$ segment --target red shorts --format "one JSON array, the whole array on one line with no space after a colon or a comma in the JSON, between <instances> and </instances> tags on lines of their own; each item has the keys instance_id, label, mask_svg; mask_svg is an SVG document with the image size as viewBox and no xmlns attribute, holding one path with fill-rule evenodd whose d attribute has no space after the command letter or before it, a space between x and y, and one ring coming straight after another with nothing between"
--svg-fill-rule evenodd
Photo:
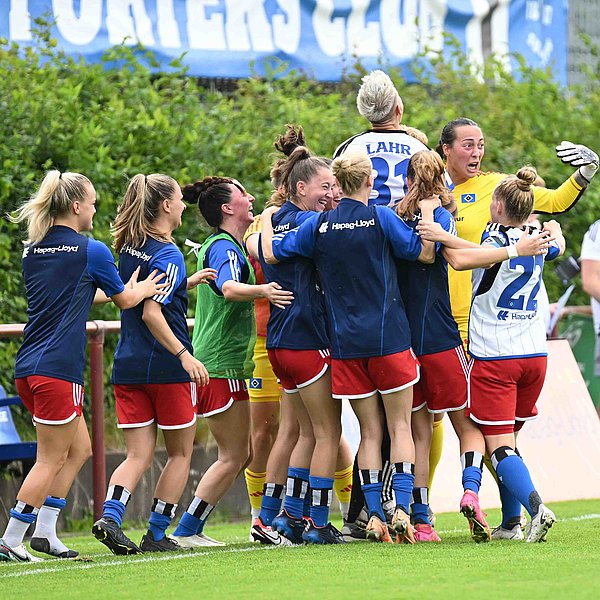
<instances>
[{"instance_id":1,"label":"red shorts","mask_svg":"<svg viewBox=\"0 0 600 600\"><path fill-rule=\"evenodd\" d=\"M194 382L137 384L132 385L114 384L114 391L118 421L118 428L135 428L147 426L156 422L159 429L181 429L194 425L196 418L197 387Z\"/></svg>"},{"instance_id":2,"label":"red shorts","mask_svg":"<svg viewBox=\"0 0 600 600\"><path fill-rule=\"evenodd\" d=\"M483 361L474 359L469 378L469 402L467 413L479 426L484 435L495 435L509 433L519 429L523 422L535 418L538 414L536 403L544 384L547 362L547 357L538 357Z\"/></svg>"},{"instance_id":3,"label":"red shorts","mask_svg":"<svg viewBox=\"0 0 600 600\"><path fill-rule=\"evenodd\" d=\"M356 399L368 397L378 391L384 395L402 390L416 383L419 379L419 362L410 348L402 352L376 357L352 359L332 359L332 397L339 399Z\"/></svg>"},{"instance_id":4,"label":"red shorts","mask_svg":"<svg viewBox=\"0 0 600 600\"><path fill-rule=\"evenodd\" d=\"M23 403L32 415L34 422L49 425L60 425L65 424L82 415L82 410L84 395L84 389L82 385L75 383L40 375L33 375L16 379L16 389Z\"/></svg>"},{"instance_id":5,"label":"red shorts","mask_svg":"<svg viewBox=\"0 0 600 600\"><path fill-rule=\"evenodd\" d=\"M419 381L415 384L413 392L413 413L426 406L430 413L441 413L462 410L467 406L469 362L466 357L463 346L461 345L451 349L437 353L422 355L418 357L421 367L421 376Z\"/></svg>"},{"instance_id":6,"label":"red shorts","mask_svg":"<svg viewBox=\"0 0 600 600\"><path fill-rule=\"evenodd\" d=\"M319 379L327 370L331 362L329 349L318 350L268 349L268 354L273 370L279 380L283 390L289 393L296 393L299 389L307 386Z\"/></svg>"},{"instance_id":7,"label":"red shorts","mask_svg":"<svg viewBox=\"0 0 600 600\"><path fill-rule=\"evenodd\" d=\"M197 411L199 416L205 417L209 417L225 411L230 408L234 401L249 401L249 395L244 380L216 378L211 377L208 384L200 388L198 396L198 400Z\"/></svg>"}]
</instances>

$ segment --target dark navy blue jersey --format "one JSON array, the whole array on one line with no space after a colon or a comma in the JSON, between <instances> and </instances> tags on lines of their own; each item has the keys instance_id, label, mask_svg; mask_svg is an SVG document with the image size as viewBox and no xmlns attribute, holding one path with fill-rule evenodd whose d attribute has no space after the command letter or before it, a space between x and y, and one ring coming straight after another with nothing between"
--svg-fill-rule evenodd
<instances>
[{"instance_id":1,"label":"dark navy blue jersey","mask_svg":"<svg viewBox=\"0 0 600 600\"><path fill-rule=\"evenodd\" d=\"M40 375L82 384L85 362L86 322L97 288L101 288L108 297L124 291L124 284L119 276L111 251L102 243L82 235L67 226L52 226L41 243L24 247L22 266L28 304L28 321L25 327L23 343L17 354L15 372L15 378Z\"/></svg>"},{"instance_id":2,"label":"dark navy blue jersey","mask_svg":"<svg viewBox=\"0 0 600 600\"><path fill-rule=\"evenodd\" d=\"M399 285L410 327L413 350L417 356L436 353L451 349L462 344L457 325L452 315L448 284L448 265L441 253L441 247L438 245L434 264L425 264L418 262L401 260L397 261ZM445 209L439 206L434 212L434 219L447 231L456 236L456 230L453 216ZM414 230L420 219L416 218L404 221Z\"/></svg>"},{"instance_id":3,"label":"dark navy blue jersey","mask_svg":"<svg viewBox=\"0 0 600 600\"><path fill-rule=\"evenodd\" d=\"M154 337L142 319L144 302L136 306L121 312L121 334L115 353L112 375L112 383L119 384L167 383L186 382L190 380L179 359L161 345ZM119 272L123 281L128 281L135 269L140 266L139 280L145 279L155 269L165 274L170 284L165 295L157 295L145 301L159 303L163 314L172 332L187 350L193 354L193 350L186 321L188 305L186 270L183 255L173 243L159 241L150 237L141 248L124 247L119 256Z\"/></svg>"},{"instance_id":4,"label":"dark navy blue jersey","mask_svg":"<svg viewBox=\"0 0 600 600\"><path fill-rule=\"evenodd\" d=\"M296 350L315 350L329 348L324 298L319 287L314 263L309 259L299 256L275 265L269 265L264 260L261 244L259 243L260 262L266 280L277 282L283 289L294 292L294 300L291 305L284 309L271 305L267 329L266 348L282 348ZM311 211L303 211L288 200L278 212L273 215L273 226L274 234L278 235L293 230L310 217L318 214Z\"/></svg>"},{"instance_id":5,"label":"dark navy blue jersey","mask_svg":"<svg viewBox=\"0 0 600 600\"><path fill-rule=\"evenodd\" d=\"M318 268L325 293L326 308L330 327L332 357L339 359L362 358L386 355L407 350L411 344L409 327L398 285L394 256L415 261L421 252L421 239L390 208L378 205L368 207L356 200L343 198L336 209L310 218L298 228L285 235L274 236L273 249L276 258L281 261L296 255L312 258Z\"/></svg>"}]
</instances>

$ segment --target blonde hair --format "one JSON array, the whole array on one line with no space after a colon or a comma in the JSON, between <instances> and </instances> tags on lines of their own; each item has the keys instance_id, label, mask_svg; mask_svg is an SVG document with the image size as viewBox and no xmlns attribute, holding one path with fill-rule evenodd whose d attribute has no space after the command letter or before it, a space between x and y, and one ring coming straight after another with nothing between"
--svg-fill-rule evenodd
<instances>
[{"instance_id":1,"label":"blonde hair","mask_svg":"<svg viewBox=\"0 0 600 600\"><path fill-rule=\"evenodd\" d=\"M341 189L345 194L350 196L359 190L364 183L366 178L372 174L372 164L369 158L365 152L350 151L342 154L334 160L331 166L334 175L337 179Z\"/></svg>"},{"instance_id":2,"label":"blonde hair","mask_svg":"<svg viewBox=\"0 0 600 600\"><path fill-rule=\"evenodd\" d=\"M113 245L116 251L120 252L125 245L140 247L146 242L147 237L151 236L162 241L169 241L171 240L153 226L159 215L159 211L162 201L170 198L179 186L175 180L168 176L160 174L153 174L146 176L142 174L136 174L129 182L123 201L118 208L115 220L111 227L111 232L114 239Z\"/></svg>"},{"instance_id":3,"label":"blonde hair","mask_svg":"<svg viewBox=\"0 0 600 600\"><path fill-rule=\"evenodd\" d=\"M91 182L86 176L76 173L53 170L47 172L39 188L34 195L17 209L14 216L9 214L9 220L14 223L27 222L28 238L24 243L33 244L41 242L54 222L55 217L68 214L74 202L84 200L88 186L93 187Z\"/></svg>"},{"instance_id":4,"label":"blonde hair","mask_svg":"<svg viewBox=\"0 0 600 600\"><path fill-rule=\"evenodd\" d=\"M380 70L376 70L362 78L362 84L357 95L357 107L360 114L372 123L380 123L386 121L392 114L395 108L397 100L401 102L400 97L392 81L388 75Z\"/></svg>"},{"instance_id":5,"label":"blonde hair","mask_svg":"<svg viewBox=\"0 0 600 600\"><path fill-rule=\"evenodd\" d=\"M498 183L493 192L493 198L503 202L507 218L512 221L520 223L525 222L533 210L534 200L534 183L538 176L536 171L533 167L525 166L520 169L515 175L510 175L506 177Z\"/></svg>"},{"instance_id":6,"label":"blonde hair","mask_svg":"<svg viewBox=\"0 0 600 600\"><path fill-rule=\"evenodd\" d=\"M444 165L440 156L434 151L427 150L417 152L410 158L407 170L407 179L411 179L411 185L406 195L396 206L396 211L399 216L410 219L418 213L418 202L422 199L432 196L439 196L442 205L449 205L453 200L453 196L446 186L444 174Z\"/></svg>"},{"instance_id":7,"label":"blonde hair","mask_svg":"<svg viewBox=\"0 0 600 600\"><path fill-rule=\"evenodd\" d=\"M410 136L416 139L426 146L428 146L429 142L428 137L425 133L417 128L412 127L408 126L404 126L405 132Z\"/></svg>"}]
</instances>

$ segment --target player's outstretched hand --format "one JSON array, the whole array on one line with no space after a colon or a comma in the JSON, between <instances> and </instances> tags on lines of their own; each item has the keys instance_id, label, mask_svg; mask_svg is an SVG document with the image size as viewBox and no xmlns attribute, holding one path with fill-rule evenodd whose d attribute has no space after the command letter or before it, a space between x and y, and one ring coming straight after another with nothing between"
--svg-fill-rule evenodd
<instances>
[{"instance_id":1,"label":"player's outstretched hand","mask_svg":"<svg viewBox=\"0 0 600 600\"><path fill-rule=\"evenodd\" d=\"M285 309L294 300L293 293L289 291L283 290L279 284L274 282L263 285L264 296L275 306L281 309Z\"/></svg>"},{"instance_id":2,"label":"player's outstretched hand","mask_svg":"<svg viewBox=\"0 0 600 600\"><path fill-rule=\"evenodd\" d=\"M166 273L159 273L158 268L151 272L146 279L138 282L137 277L139 273L139 266L132 276L132 277L128 283L128 286L131 282L131 288L141 288L144 298L149 298L155 295L163 295L167 293L167 289L170 285L170 280L161 281L166 278Z\"/></svg>"},{"instance_id":3,"label":"player's outstretched hand","mask_svg":"<svg viewBox=\"0 0 600 600\"><path fill-rule=\"evenodd\" d=\"M187 289L189 290L194 288L198 285L203 284L207 284L211 281L216 279L217 275L217 270L210 268L204 268L191 275L187 280Z\"/></svg>"},{"instance_id":4,"label":"player's outstretched hand","mask_svg":"<svg viewBox=\"0 0 600 600\"><path fill-rule=\"evenodd\" d=\"M419 221L416 228L421 238L427 241L442 242L447 239L448 232L444 230L439 223L431 221Z\"/></svg>"},{"instance_id":5,"label":"player's outstretched hand","mask_svg":"<svg viewBox=\"0 0 600 600\"><path fill-rule=\"evenodd\" d=\"M599 166L600 162L597 154L586 146L577 144L567 141L563 141L556 148L557 155L563 163L578 167L581 174L587 181L591 180Z\"/></svg>"},{"instance_id":6,"label":"player's outstretched hand","mask_svg":"<svg viewBox=\"0 0 600 600\"><path fill-rule=\"evenodd\" d=\"M207 385L209 381L209 375L203 363L196 359L193 355L186 351L181 355L180 360L183 367L190 377L190 379L198 385L203 386Z\"/></svg>"},{"instance_id":7,"label":"player's outstretched hand","mask_svg":"<svg viewBox=\"0 0 600 600\"><path fill-rule=\"evenodd\" d=\"M545 232L543 232L539 235L530 236L528 235L522 235L516 245L517 251L519 256L533 256L547 253L549 244L555 239Z\"/></svg>"}]
</instances>

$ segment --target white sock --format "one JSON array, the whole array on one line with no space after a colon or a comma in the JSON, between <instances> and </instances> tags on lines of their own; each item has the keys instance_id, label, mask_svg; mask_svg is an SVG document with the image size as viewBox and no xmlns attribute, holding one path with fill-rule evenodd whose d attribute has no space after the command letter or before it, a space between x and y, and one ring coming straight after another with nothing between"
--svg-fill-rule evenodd
<instances>
[{"instance_id":1,"label":"white sock","mask_svg":"<svg viewBox=\"0 0 600 600\"><path fill-rule=\"evenodd\" d=\"M30 525L30 523L22 521L13 517L10 517L6 530L2 538L3 540L9 547L14 548L23 543L23 539Z\"/></svg>"},{"instance_id":2,"label":"white sock","mask_svg":"<svg viewBox=\"0 0 600 600\"><path fill-rule=\"evenodd\" d=\"M60 509L43 505L38 514L35 530L32 537L40 538L44 538L48 540L50 545L50 550L59 554L70 550L58 539L56 531L56 524L60 513Z\"/></svg>"},{"instance_id":3,"label":"white sock","mask_svg":"<svg viewBox=\"0 0 600 600\"><path fill-rule=\"evenodd\" d=\"M261 509L259 508L253 508L252 506L251 511L251 518L253 523L260 514Z\"/></svg>"},{"instance_id":4,"label":"white sock","mask_svg":"<svg viewBox=\"0 0 600 600\"><path fill-rule=\"evenodd\" d=\"M344 520L347 520L350 504L349 502L339 502L341 514Z\"/></svg>"}]
</instances>

